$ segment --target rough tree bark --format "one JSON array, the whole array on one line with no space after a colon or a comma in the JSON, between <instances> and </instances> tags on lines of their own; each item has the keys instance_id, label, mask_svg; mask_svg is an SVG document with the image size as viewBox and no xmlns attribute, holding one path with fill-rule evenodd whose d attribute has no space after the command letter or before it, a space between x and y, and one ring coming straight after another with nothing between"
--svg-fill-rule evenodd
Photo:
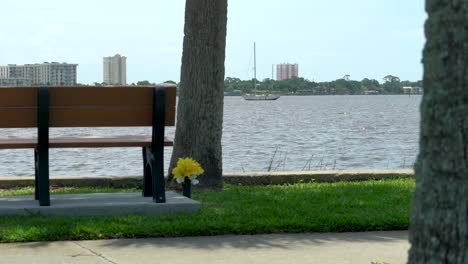
<instances>
[{"instance_id":1,"label":"rough tree bark","mask_svg":"<svg viewBox=\"0 0 468 264\"><path fill-rule=\"evenodd\" d=\"M169 175L176 165L178 158L191 157L200 162L205 172L200 179L200 187L207 188L220 189L222 185L221 181L222 171L222 151L221 142L223 117L224 83L224 70L226 38L227 14L227 0L186 0L185 22L181 76L179 99L177 113L177 122L172 156L169 169Z\"/></svg>"},{"instance_id":2,"label":"rough tree bark","mask_svg":"<svg viewBox=\"0 0 468 264\"><path fill-rule=\"evenodd\" d=\"M416 189L413 199L413 204L410 228L410 241L412 245L409 254L409 263L468 263L468 86L467 58L468 52L468 0L426 0L426 7L429 17L426 23L426 33L427 41L424 51L424 77L423 81L424 93L421 110L420 152L415 166L416 176Z\"/></svg>"}]
</instances>

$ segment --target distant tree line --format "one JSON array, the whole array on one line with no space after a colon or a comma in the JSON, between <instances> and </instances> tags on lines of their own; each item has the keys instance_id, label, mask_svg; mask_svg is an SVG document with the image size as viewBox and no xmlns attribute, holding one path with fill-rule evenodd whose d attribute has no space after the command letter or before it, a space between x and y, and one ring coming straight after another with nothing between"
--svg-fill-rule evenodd
<instances>
[{"instance_id":1,"label":"distant tree line","mask_svg":"<svg viewBox=\"0 0 468 264\"><path fill-rule=\"evenodd\" d=\"M422 88L422 80L416 81L401 81L399 77L391 75L385 76L380 83L378 80L365 78L361 81L351 80L349 75L345 75L344 77L333 81L325 82L316 82L301 78L295 78L278 81L267 78L262 81L256 80L257 88L257 92L266 92L287 95L348 95L371 94L404 94L403 87L417 87ZM244 93L252 93L254 89L254 79L250 80L242 80L238 78L226 77L224 83L224 91L226 95L240 95ZM157 85L146 80L140 81L129 85L136 85L140 86ZM169 80L164 83L174 83L179 89L179 84L171 80ZM105 85L100 83L93 83L98 86Z\"/></svg>"},{"instance_id":2,"label":"distant tree line","mask_svg":"<svg viewBox=\"0 0 468 264\"><path fill-rule=\"evenodd\" d=\"M128 85L135 86L153 86L157 84L155 83L151 83L150 81L146 80L142 81L139 81L135 83L128 84ZM107 84L103 82L103 83L94 82L93 85L96 86L102 86L107 85ZM175 84L177 83L171 80L168 80L163 83L170 83Z\"/></svg>"},{"instance_id":3,"label":"distant tree line","mask_svg":"<svg viewBox=\"0 0 468 264\"><path fill-rule=\"evenodd\" d=\"M422 81L401 81L399 77L390 75L385 76L380 83L378 80L366 78L360 81L351 80L349 75L346 75L342 78L328 82L316 82L301 78L294 78L286 80L277 81L267 78L262 81L257 80L256 91L267 91L272 93L298 95L347 95L370 94L404 94L403 87L418 87L422 88ZM226 95L234 95L253 92L254 88L253 86L254 80L240 80L239 78L227 77L225 80L224 90Z\"/></svg>"}]
</instances>

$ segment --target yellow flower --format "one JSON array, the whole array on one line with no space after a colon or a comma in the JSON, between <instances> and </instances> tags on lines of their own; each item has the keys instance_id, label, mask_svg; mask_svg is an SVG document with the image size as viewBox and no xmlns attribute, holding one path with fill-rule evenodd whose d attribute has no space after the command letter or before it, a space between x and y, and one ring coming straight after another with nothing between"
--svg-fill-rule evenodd
<instances>
[{"instance_id":1,"label":"yellow flower","mask_svg":"<svg viewBox=\"0 0 468 264\"><path fill-rule=\"evenodd\" d=\"M173 176L174 174L174 179L179 183L185 182L184 181L185 177L187 177L191 180L195 180L197 176L204 173L204 171L199 163L191 158L179 158L177 165L172 171Z\"/></svg>"}]
</instances>

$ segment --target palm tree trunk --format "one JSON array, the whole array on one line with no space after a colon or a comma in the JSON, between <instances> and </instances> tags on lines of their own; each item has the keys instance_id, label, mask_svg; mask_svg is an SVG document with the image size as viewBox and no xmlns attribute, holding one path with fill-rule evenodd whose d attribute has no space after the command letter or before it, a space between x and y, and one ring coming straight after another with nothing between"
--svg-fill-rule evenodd
<instances>
[{"instance_id":1,"label":"palm tree trunk","mask_svg":"<svg viewBox=\"0 0 468 264\"><path fill-rule=\"evenodd\" d=\"M416 190L414 195L410 229L410 241L412 245L409 254L409 263L468 263L468 86L467 58L468 52L468 0L426 0L426 7L429 17L426 23L426 33L427 41L424 51L424 76L423 83L424 93L421 111L420 151L415 168L416 174Z\"/></svg>"},{"instance_id":2,"label":"palm tree trunk","mask_svg":"<svg viewBox=\"0 0 468 264\"><path fill-rule=\"evenodd\" d=\"M170 165L169 174L176 165L178 158L191 157L200 162L205 171L200 180L200 187L217 189L221 188L222 164L222 149L221 145L223 114L224 86L224 69L226 38L227 14L227 0L186 0L184 39L179 99L177 113L177 121L173 153Z\"/></svg>"}]
</instances>

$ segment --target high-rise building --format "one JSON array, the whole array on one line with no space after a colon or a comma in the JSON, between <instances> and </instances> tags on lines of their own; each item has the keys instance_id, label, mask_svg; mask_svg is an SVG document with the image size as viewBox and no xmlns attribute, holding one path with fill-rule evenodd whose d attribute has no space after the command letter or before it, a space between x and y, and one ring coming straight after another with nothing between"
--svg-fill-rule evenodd
<instances>
[{"instance_id":1,"label":"high-rise building","mask_svg":"<svg viewBox=\"0 0 468 264\"><path fill-rule=\"evenodd\" d=\"M0 66L0 72L6 68L6 76L0 73L0 76L4 76L4 78L23 80L20 82L15 82L22 85L25 83L30 83L33 85L67 86L76 85L77 83L77 64L73 64L53 62L50 63L46 62L41 64L30 64L22 65L10 64L7 66ZM4 80L4 84L8 81Z\"/></svg>"},{"instance_id":2,"label":"high-rise building","mask_svg":"<svg viewBox=\"0 0 468 264\"><path fill-rule=\"evenodd\" d=\"M298 64L293 64L285 63L283 64L278 64L276 68L277 68L277 80L283 80L290 79L294 77L298 77Z\"/></svg>"},{"instance_id":3,"label":"high-rise building","mask_svg":"<svg viewBox=\"0 0 468 264\"><path fill-rule=\"evenodd\" d=\"M7 78L9 77L9 73L8 66L0 66L0 78Z\"/></svg>"},{"instance_id":4,"label":"high-rise building","mask_svg":"<svg viewBox=\"0 0 468 264\"><path fill-rule=\"evenodd\" d=\"M30 86L32 85L32 81L30 79L22 78L0 78L0 86Z\"/></svg>"},{"instance_id":5,"label":"high-rise building","mask_svg":"<svg viewBox=\"0 0 468 264\"><path fill-rule=\"evenodd\" d=\"M77 85L77 64L73 64L61 63L51 62L53 63L46 63L38 65L35 68L36 73L32 75L35 76L40 75L33 81L37 81L43 83L48 83L52 85Z\"/></svg>"},{"instance_id":6,"label":"high-rise building","mask_svg":"<svg viewBox=\"0 0 468 264\"><path fill-rule=\"evenodd\" d=\"M126 78L126 57L119 54L114 55L116 56L110 57L103 57L103 81L105 84L120 85L127 85Z\"/></svg>"}]
</instances>

